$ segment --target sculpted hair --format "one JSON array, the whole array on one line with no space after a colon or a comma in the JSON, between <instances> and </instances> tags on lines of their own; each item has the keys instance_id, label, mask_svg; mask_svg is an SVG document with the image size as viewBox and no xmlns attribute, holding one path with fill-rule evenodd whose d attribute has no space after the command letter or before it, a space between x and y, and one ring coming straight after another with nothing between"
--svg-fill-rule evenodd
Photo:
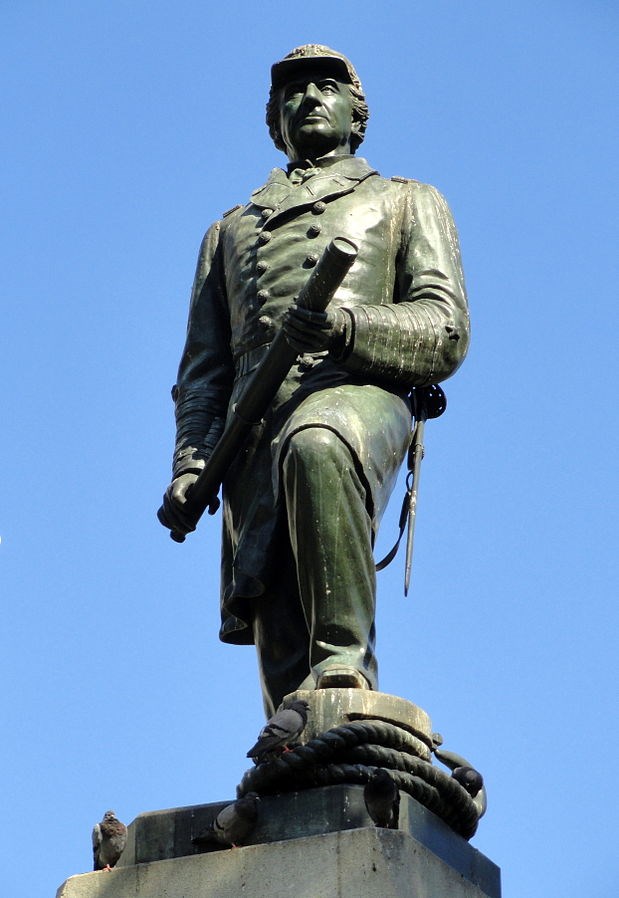
<instances>
[{"instance_id":1,"label":"sculpted hair","mask_svg":"<svg viewBox=\"0 0 619 898\"><path fill-rule=\"evenodd\" d=\"M351 84L347 84L353 100L352 116L351 149L353 153L363 141L369 116L369 109L363 92ZM277 149L287 152L279 128L279 105L282 88L271 88L269 98L266 108L266 121L270 135Z\"/></svg>"}]
</instances>

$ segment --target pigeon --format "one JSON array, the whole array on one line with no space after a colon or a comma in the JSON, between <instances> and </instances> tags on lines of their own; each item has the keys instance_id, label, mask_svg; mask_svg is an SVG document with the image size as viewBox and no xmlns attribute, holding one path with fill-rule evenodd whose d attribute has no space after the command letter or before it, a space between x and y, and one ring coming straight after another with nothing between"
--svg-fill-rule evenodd
<instances>
[{"instance_id":1,"label":"pigeon","mask_svg":"<svg viewBox=\"0 0 619 898\"><path fill-rule=\"evenodd\" d=\"M467 766L458 766L452 770L452 778L456 780L467 792L474 799L483 787L483 777L478 771L471 767Z\"/></svg>"},{"instance_id":2,"label":"pigeon","mask_svg":"<svg viewBox=\"0 0 619 898\"><path fill-rule=\"evenodd\" d=\"M369 780L364 787L364 797L365 805L369 815L377 827L396 829L398 825L400 797L399 789L388 771L383 768L378 768L371 773Z\"/></svg>"},{"instance_id":3,"label":"pigeon","mask_svg":"<svg viewBox=\"0 0 619 898\"><path fill-rule=\"evenodd\" d=\"M289 745L301 734L307 722L309 706L305 700L294 700L289 707L278 711L269 719L261 731L255 744L247 753L247 757L252 758L256 764L268 759L269 756L280 754L288 749Z\"/></svg>"},{"instance_id":4,"label":"pigeon","mask_svg":"<svg viewBox=\"0 0 619 898\"><path fill-rule=\"evenodd\" d=\"M197 836L192 839L193 844L200 845L215 843L228 847L236 847L244 842L255 826L258 814L259 795L255 792L249 792L245 796L226 806L219 812L209 827Z\"/></svg>"},{"instance_id":5,"label":"pigeon","mask_svg":"<svg viewBox=\"0 0 619 898\"><path fill-rule=\"evenodd\" d=\"M94 871L103 870L109 870L116 865L125 847L127 839L127 826L117 819L114 811L108 810L100 823L95 824L92 833L93 859L94 863L93 867Z\"/></svg>"}]
</instances>

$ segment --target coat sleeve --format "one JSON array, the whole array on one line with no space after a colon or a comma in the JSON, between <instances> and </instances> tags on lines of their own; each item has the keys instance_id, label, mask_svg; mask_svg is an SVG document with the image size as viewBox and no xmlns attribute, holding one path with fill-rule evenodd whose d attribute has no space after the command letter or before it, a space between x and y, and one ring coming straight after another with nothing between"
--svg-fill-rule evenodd
<instances>
[{"instance_id":1,"label":"coat sleeve","mask_svg":"<svg viewBox=\"0 0 619 898\"><path fill-rule=\"evenodd\" d=\"M177 382L172 391L175 407L177 429L173 465L173 477L191 471L199 471L204 465L223 428L234 379L234 367L230 349L230 326L221 255L220 240L221 225L218 221L209 229L201 244L191 296L186 340L178 372Z\"/></svg>"},{"instance_id":2,"label":"coat sleeve","mask_svg":"<svg viewBox=\"0 0 619 898\"><path fill-rule=\"evenodd\" d=\"M394 302L386 305L368 304L354 306L347 310L351 320L350 334L342 364L348 370L358 372L404 387L423 386L446 379L455 372L465 357L469 342L469 316L457 234L450 211L443 197L434 187L417 182L410 182L400 187L404 192L404 203L394 296Z\"/></svg>"}]
</instances>

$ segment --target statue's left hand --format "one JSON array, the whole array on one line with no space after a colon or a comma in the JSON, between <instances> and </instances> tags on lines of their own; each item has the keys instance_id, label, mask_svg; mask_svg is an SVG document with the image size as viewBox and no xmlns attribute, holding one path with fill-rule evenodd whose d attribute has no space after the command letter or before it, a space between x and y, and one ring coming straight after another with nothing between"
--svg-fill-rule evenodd
<instances>
[{"instance_id":1,"label":"statue's left hand","mask_svg":"<svg viewBox=\"0 0 619 898\"><path fill-rule=\"evenodd\" d=\"M347 316L343 309L328 310L324 312L311 311L305 308L293 305L286 313L283 323L283 330L289 344L300 354L333 350L337 352L344 343L346 330Z\"/></svg>"}]
</instances>

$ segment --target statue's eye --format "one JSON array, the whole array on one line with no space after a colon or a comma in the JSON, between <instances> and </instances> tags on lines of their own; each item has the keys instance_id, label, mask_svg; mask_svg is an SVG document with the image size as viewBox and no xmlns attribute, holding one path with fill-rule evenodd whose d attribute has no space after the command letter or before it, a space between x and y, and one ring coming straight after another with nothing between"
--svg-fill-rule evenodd
<instances>
[{"instance_id":1,"label":"statue's eye","mask_svg":"<svg viewBox=\"0 0 619 898\"><path fill-rule=\"evenodd\" d=\"M303 91L302 86L293 84L287 86L284 92L284 96L286 100L293 98L293 97L302 95Z\"/></svg>"},{"instance_id":2,"label":"statue's eye","mask_svg":"<svg viewBox=\"0 0 619 898\"><path fill-rule=\"evenodd\" d=\"M329 80L319 83L319 88L323 94L327 93L329 94L338 92L338 86L335 81Z\"/></svg>"}]
</instances>

